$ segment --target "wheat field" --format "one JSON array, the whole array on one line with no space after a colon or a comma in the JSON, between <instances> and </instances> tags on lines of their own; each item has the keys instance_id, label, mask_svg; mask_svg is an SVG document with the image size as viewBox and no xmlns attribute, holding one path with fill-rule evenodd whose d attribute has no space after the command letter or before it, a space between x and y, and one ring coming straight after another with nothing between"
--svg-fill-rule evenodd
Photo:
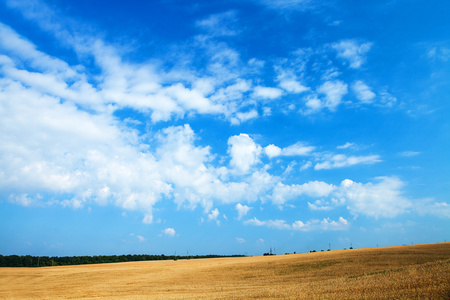
<instances>
[{"instance_id":1,"label":"wheat field","mask_svg":"<svg viewBox=\"0 0 450 300\"><path fill-rule=\"evenodd\" d=\"M36 268L0 268L0 299L7 299L203 299L395 299L450 299L450 243L345 250L311 253L257 257L228 258L168 261L134 262L93 265L65 266Z\"/></svg>"}]
</instances>

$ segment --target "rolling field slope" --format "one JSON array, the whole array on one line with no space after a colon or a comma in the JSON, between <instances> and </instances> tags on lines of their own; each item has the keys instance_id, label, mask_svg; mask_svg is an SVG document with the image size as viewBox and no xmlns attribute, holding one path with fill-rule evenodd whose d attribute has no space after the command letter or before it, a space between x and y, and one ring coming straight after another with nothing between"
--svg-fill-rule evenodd
<instances>
[{"instance_id":1,"label":"rolling field slope","mask_svg":"<svg viewBox=\"0 0 450 300\"><path fill-rule=\"evenodd\" d=\"M265 298L322 299L450 299L450 243L346 250L277 256L143 262L34 268L0 268L0 299L149 299L240 299Z\"/></svg>"}]
</instances>

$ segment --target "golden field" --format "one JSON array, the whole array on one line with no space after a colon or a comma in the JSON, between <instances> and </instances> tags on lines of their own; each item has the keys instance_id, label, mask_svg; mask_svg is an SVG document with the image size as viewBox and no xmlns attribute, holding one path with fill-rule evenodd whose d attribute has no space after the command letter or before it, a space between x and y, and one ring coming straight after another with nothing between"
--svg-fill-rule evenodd
<instances>
[{"instance_id":1,"label":"golden field","mask_svg":"<svg viewBox=\"0 0 450 300\"><path fill-rule=\"evenodd\" d=\"M66 266L35 268L0 268L0 299L7 299L190 299L267 299L271 298L294 299L450 299L450 243L440 243L408 246L360 249L260 257L228 258L169 261L134 262L94 265Z\"/></svg>"}]
</instances>

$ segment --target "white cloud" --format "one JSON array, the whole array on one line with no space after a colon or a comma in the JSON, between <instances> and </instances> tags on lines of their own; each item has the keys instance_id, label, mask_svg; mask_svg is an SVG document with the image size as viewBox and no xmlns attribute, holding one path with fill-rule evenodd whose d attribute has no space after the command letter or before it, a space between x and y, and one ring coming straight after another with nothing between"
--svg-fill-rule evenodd
<instances>
[{"instance_id":1,"label":"white cloud","mask_svg":"<svg viewBox=\"0 0 450 300\"><path fill-rule=\"evenodd\" d=\"M419 201L418 205L416 207L417 212L421 215L426 214L437 216L443 218L450 218L450 203L444 202L437 202L432 199L424 199L426 200Z\"/></svg>"},{"instance_id":2,"label":"white cloud","mask_svg":"<svg viewBox=\"0 0 450 300\"><path fill-rule=\"evenodd\" d=\"M266 168L258 168L262 149L268 157L312 155L315 147L299 143L283 148L272 145L262 148L246 134L230 137L228 141L229 166L219 166L210 146L199 146L196 135L189 125L167 127L157 131L153 127L145 135L132 128L141 121L127 119L123 122L113 114L123 108L138 111L151 118L151 122L177 120L197 114L216 115L237 124L259 117L254 98L275 99L287 93L301 93L309 89L301 84L301 62L296 66L297 70L274 79L280 88L256 86L257 81L249 78L261 70L265 62L255 58L243 63L238 52L222 42L196 40L195 50L199 49L206 64L200 69L192 68L184 55L174 54L182 62L171 70L149 62L133 63L123 55L124 49L110 45L98 38L83 36L79 33L71 34L51 19L52 14L40 14L38 23L54 34L58 42L72 48L81 65L73 65L40 51L34 44L4 24L0 24L0 151L0 189L9 201L25 206L58 204L75 208L93 205L114 205L126 210L136 210L142 213L144 223L153 223L153 205L168 198L187 208L202 207L209 219L218 221L219 211L213 208L216 201L226 204L235 203L239 219L245 216L250 208L242 202L271 201L282 204L300 195L307 197L335 197L337 192L334 185L316 181L300 184L284 185L280 178L270 174ZM343 81L329 79L318 88L317 93L325 94L324 101L319 100L317 95L310 95L305 107L315 112L326 107L334 111L347 92L347 85ZM402 189L394 184L388 185L385 180L377 185L355 183L347 190L341 187L341 196L348 204L352 212L364 214L353 194L359 193L369 201L377 201L378 186L389 188L391 199L398 199ZM361 68L371 44L359 44L354 41L343 41L332 45L340 57L349 62L352 68ZM232 12L213 16L198 23L211 36L229 36L237 33L230 24L236 20ZM379 156L336 156L325 158L315 165L316 170L379 162ZM309 3L308 1L271 1L271 6L292 7ZM381 105L392 106L397 99L385 91L379 94ZM370 88L363 83L357 89L362 99L370 100ZM293 227L282 220L264 222L268 226L279 228ZM267 101L262 108L264 115L270 115L272 110ZM94 77L85 67L94 64L98 72ZM434 208L445 207L445 202L429 204ZM311 167L313 162L307 161L300 170ZM379 211L372 216L388 215ZM25 4L13 1L25 10ZM316 208L326 207L315 201ZM400 197L404 204L410 201Z\"/></svg>"},{"instance_id":3,"label":"white cloud","mask_svg":"<svg viewBox=\"0 0 450 300\"><path fill-rule=\"evenodd\" d=\"M317 91L320 93L325 94L325 103L322 105L333 111L334 111L339 104L340 104L342 99L344 95L346 95L348 91L347 84L346 84L339 80L334 80L336 81L327 81L320 86Z\"/></svg>"},{"instance_id":4,"label":"white cloud","mask_svg":"<svg viewBox=\"0 0 450 300\"><path fill-rule=\"evenodd\" d=\"M330 157L329 156L325 157L325 161L316 164L314 168L316 170L329 169L347 167L359 164L373 164L381 161L379 155L359 156L352 156L348 157L342 154L338 154Z\"/></svg>"},{"instance_id":5,"label":"white cloud","mask_svg":"<svg viewBox=\"0 0 450 300\"><path fill-rule=\"evenodd\" d=\"M345 198L331 198L331 200L325 199L319 199L315 201L312 203L308 202L308 206L311 210L324 211L328 211L345 204ZM338 193L339 193L339 189L334 190Z\"/></svg>"},{"instance_id":6,"label":"white cloud","mask_svg":"<svg viewBox=\"0 0 450 300\"><path fill-rule=\"evenodd\" d=\"M248 225L260 226L264 226L266 223L262 221L260 221L255 217L252 219L250 219L243 222L243 224Z\"/></svg>"},{"instance_id":7,"label":"white cloud","mask_svg":"<svg viewBox=\"0 0 450 300\"><path fill-rule=\"evenodd\" d=\"M337 146L336 149L346 149L351 148L355 146L354 143L347 142L343 145Z\"/></svg>"},{"instance_id":8,"label":"white cloud","mask_svg":"<svg viewBox=\"0 0 450 300\"><path fill-rule=\"evenodd\" d=\"M36 198L41 192L56 195L63 193L73 196L60 203L81 208L86 201L94 201L100 204L112 203L127 209L138 209L150 214L152 205L160 199L161 195L169 195L171 188L162 179L158 171L157 164L152 156L140 151L135 131L119 127L113 118L105 114L90 114L79 109L71 103L62 103L56 98L41 93L14 81L3 79L0 83L2 92L0 96L0 121L1 127L10 129L0 131L2 142L0 149L1 181L0 186L3 192L15 194L19 190L29 195L28 198Z\"/></svg>"},{"instance_id":9,"label":"white cloud","mask_svg":"<svg viewBox=\"0 0 450 300\"><path fill-rule=\"evenodd\" d=\"M397 98L389 93L390 92L383 91L379 93L381 98L379 102L379 105L389 108L393 107L397 101Z\"/></svg>"},{"instance_id":10,"label":"white cloud","mask_svg":"<svg viewBox=\"0 0 450 300\"><path fill-rule=\"evenodd\" d=\"M436 60L441 61L445 63L449 61L450 59L450 48L443 46L437 46L430 48L427 52L427 57L433 60Z\"/></svg>"},{"instance_id":11,"label":"white cloud","mask_svg":"<svg viewBox=\"0 0 450 300\"><path fill-rule=\"evenodd\" d=\"M264 149L265 154L270 158L276 157L279 156L305 156L309 155L315 150L315 146L307 146L302 143L298 142L299 143L294 144L282 149L272 144L268 145Z\"/></svg>"},{"instance_id":12,"label":"white cloud","mask_svg":"<svg viewBox=\"0 0 450 300\"><path fill-rule=\"evenodd\" d=\"M407 157L412 157L416 156L420 154L420 152L412 151L406 151L399 153L400 156Z\"/></svg>"},{"instance_id":13,"label":"white cloud","mask_svg":"<svg viewBox=\"0 0 450 300\"><path fill-rule=\"evenodd\" d=\"M175 236L176 232L174 229L175 228L167 228L163 230L162 233L168 236L173 237Z\"/></svg>"},{"instance_id":14,"label":"white cloud","mask_svg":"<svg viewBox=\"0 0 450 300\"><path fill-rule=\"evenodd\" d=\"M314 1L312 0L263 0L261 1L257 1L257 3L260 3L272 9L283 10L304 10L308 9L313 6Z\"/></svg>"},{"instance_id":15,"label":"white cloud","mask_svg":"<svg viewBox=\"0 0 450 300\"><path fill-rule=\"evenodd\" d=\"M276 157L282 154L282 149L272 144L269 145L264 148L264 150L265 154L270 158Z\"/></svg>"},{"instance_id":16,"label":"white cloud","mask_svg":"<svg viewBox=\"0 0 450 300\"><path fill-rule=\"evenodd\" d=\"M283 93L283 90L277 88L269 87L258 86L254 88L254 92L253 95L258 98L268 99L272 100L281 97Z\"/></svg>"},{"instance_id":17,"label":"white cloud","mask_svg":"<svg viewBox=\"0 0 450 300\"><path fill-rule=\"evenodd\" d=\"M142 237L144 236L139 235L135 236L138 238L139 242L143 242L146 241L146 238Z\"/></svg>"},{"instance_id":18,"label":"white cloud","mask_svg":"<svg viewBox=\"0 0 450 300\"><path fill-rule=\"evenodd\" d=\"M338 195L345 198L351 213L356 215L360 214L376 218L383 217L391 218L408 211L412 208L413 205L411 201L402 196L402 188L404 187L404 183L396 177L379 177L377 179L378 183L372 183L370 182L365 184L353 182L352 180L347 179L342 182L339 189Z\"/></svg>"},{"instance_id":19,"label":"white cloud","mask_svg":"<svg viewBox=\"0 0 450 300\"><path fill-rule=\"evenodd\" d=\"M342 58L350 64L350 68L356 69L360 68L366 59L366 55L372 46L372 43L369 42L365 43L361 43L361 44L354 40L343 40L338 43L335 43L331 45L333 49L337 51L337 57Z\"/></svg>"},{"instance_id":20,"label":"white cloud","mask_svg":"<svg viewBox=\"0 0 450 300\"><path fill-rule=\"evenodd\" d=\"M336 186L320 181L311 181L300 185L296 184L290 185L286 185L280 182L274 187L272 196L272 200L274 204L281 205L292 199L294 199L302 195L305 195L309 197L326 197L336 189Z\"/></svg>"},{"instance_id":21,"label":"white cloud","mask_svg":"<svg viewBox=\"0 0 450 300\"><path fill-rule=\"evenodd\" d=\"M208 215L208 219L211 221L213 220L217 220L217 219L219 215L219 211L216 207L215 209L211 211L212 212Z\"/></svg>"},{"instance_id":22,"label":"white cloud","mask_svg":"<svg viewBox=\"0 0 450 300\"><path fill-rule=\"evenodd\" d=\"M228 151L231 157L230 165L236 170L243 173L247 173L252 166L260 162L259 158L262 151L262 148L258 145L246 134L241 134L238 136L233 136L229 138L228 143L229 146Z\"/></svg>"},{"instance_id":23,"label":"white cloud","mask_svg":"<svg viewBox=\"0 0 450 300\"><path fill-rule=\"evenodd\" d=\"M245 122L249 120L254 119L258 117L258 113L257 110L253 109L253 110L246 112L240 112L236 113L235 118L231 118L231 124L235 125L239 125L240 123Z\"/></svg>"},{"instance_id":24,"label":"white cloud","mask_svg":"<svg viewBox=\"0 0 450 300\"><path fill-rule=\"evenodd\" d=\"M197 22L196 25L201 28L205 29L209 33L209 37L226 36L233 36L237 34L236 30L230 28L233 23L236 22L236 13L233 11L228 11L228 12L217 14L212 15L204 19Z\"/></svg>"},{"instance_id":25,"label":"white cloud","mask_svg":"<svg viewBox=\"0 0 450 300\"><path fill-rule=\"evenodd\" d=\"M312 162L310 161L305 162L300 168L300 171L303 171L311 167L312 166Z\"/></svg>"},{"instance_id":26,"label":"white cloud","mask_svg":"<svg viewBox=\"0 0 450 300\"><path fill-rule=\"evenodd\" d=\"M305 223L299 220L296 221L292 224L287 224L285 220L273 220L261 221L255 218L242 222L246 225L259 226L264 226L270 228L282 230L308 231L328 231L347 230L351 224L347 220L342 217L340 217L338 221L331 220L328 218L321 220L315 220L317 219L310 220Z\"/></svg>"},{"instance_id":27,"label":"white cloud","mask_svg":"<svg viewBox=\"0 0 450 300\"><path fill-rule=\"evenodd\" d=\"M247 214L251 208L252 207L246 206L248 205L243 205L239 203L235 206L235 207L238 213L238 215L237 219L239 220Z\"/></svg>"},{"instance_id":28,"label":"white cloud","mask_svg":"<svg viewBox=\"0 0 450 300\"><path fill-rule=\"evenodd\" d=\"M375 93L372 92L369 86L368 86L362 81L356 81L352 86L352 88L358 100L359 100L363 103L371 103L374 98L376 97Z\"/></svg>"},{"instance_id":29,"label":"white cloud","mask_svg":"<svg viewBox=\"0 0 450 300\"><path fill-rule=\"evenodd\" d=\"M342 217L339 217L338 221L331 220L328 218L321 220L311 220L305 223L301 221L297 221L292 224L292 229L300 231L314 231L318 230L325 231L330 231L347 230L351 224L347 220Z\"/></svg>"},{"instance_id":30,"label":"white cloud","mask_svg":"<svg viewBox=\"0 0 450 300\"><path fill-rule=\"evenodd\" d=\"M245 239L237 237L235 238L238 243L245 243Z\"/></svg>"},{"instance_id":31,"label":"white cloud","mask_svg":"<svg viewBox=\"0 0 450 300\"><path fill-rule=\"evenodd\" d=\"M310 155L313 150L314 152L315 148L314 146L306 146L299 142L297 143L282 149L282 151L281 155L286 156L303 156Z\"/></svg>"},{"instance_id":32,"label":"white cloud","mask_svg":"<svg viewBox=\"0 0 450 300\"><path fill-rule=\"evenodd\" d=\"M304 86L299 82L293 79L282 79L280 82L279 86L285 90L286 91L292 93L302 93L309 90L310 89Z\"/></svg>"},{"instance_id":33,"label":"white cloud","mask_svg":"<svg viewBox=\"0 0 450 300\"><path fill-rule=\"evenodd\" d=\"M320 99L318 99L317 95L312 95L314 96L310 96L306 97L306 101L305 106L306 104L307 110L303 113L307 114L310 114L318 112L324 107L324 105Z\"/></svg>"}]
</instances>

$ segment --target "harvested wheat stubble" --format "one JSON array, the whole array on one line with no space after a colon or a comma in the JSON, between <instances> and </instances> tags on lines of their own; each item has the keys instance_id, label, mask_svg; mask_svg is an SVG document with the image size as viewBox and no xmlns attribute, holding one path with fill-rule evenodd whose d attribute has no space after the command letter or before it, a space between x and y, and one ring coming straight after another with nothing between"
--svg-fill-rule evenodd
<instances>
[{"instance_id":1,"label":"harvested wheat stubble","mask_svg":"<svg viewBox=\"0 0 450 300\"><path fill-rule=\"evenodd\" d=\"M111 264L30 268L0 268L0 299L195 299L266 299L270 298L291 299L450 299L450 243L440 243L409 246L345 250L325 252L261 257L227 258L168 261L132 262Z\"/></svg>"}]
</instances>

